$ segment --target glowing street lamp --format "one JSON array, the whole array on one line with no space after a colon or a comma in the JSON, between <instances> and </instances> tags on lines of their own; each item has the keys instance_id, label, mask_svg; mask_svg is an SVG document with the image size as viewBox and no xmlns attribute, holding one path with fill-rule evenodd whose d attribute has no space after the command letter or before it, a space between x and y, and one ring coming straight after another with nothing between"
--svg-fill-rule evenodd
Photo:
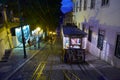
<instances>
[{"instance_id":1,"label":"glowing street lamp","mask_svg":"<svg viewBox=\"0 0 120 80\"><path fill-rule=\"evenodd\" d=\"M53 35L56 35L56 32L53 32Z\"/></svg>"},{"instance_id":2,"label":"glowing street lamp","mask_svg":"<svg viewBox=\"0 0 120 80\"><path fill-rule=\"evenodd\" d=\"M49 33L50 34L52 34L51 30Z\"/></svg>"},{"instance_id":3,"label":"glowing street lamp","mask_svg":"<svg viewBox=\"0 0 120 80\"><path fill-rule=\"evenodd\" d=\"M38 27L35 29L39 32L41 29L42 28Z\"/></svg>"}]
</instances>

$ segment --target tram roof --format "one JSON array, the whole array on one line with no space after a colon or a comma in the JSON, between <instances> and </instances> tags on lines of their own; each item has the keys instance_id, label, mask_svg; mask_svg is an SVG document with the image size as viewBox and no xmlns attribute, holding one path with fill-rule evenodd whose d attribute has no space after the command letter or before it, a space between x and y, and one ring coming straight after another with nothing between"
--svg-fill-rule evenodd
<instances>
[{"instance_id":1,"label":"tram roof","mask_svg":"<svg viewBox=\"0 0 120 80\"><path fill-rule=\"evenodd\" d=\"M78 28L76 27L78 26L63 26L63 32L64 36L72 36L83 37L87 35L88 34Z\"/></svg>"}]
</instances>

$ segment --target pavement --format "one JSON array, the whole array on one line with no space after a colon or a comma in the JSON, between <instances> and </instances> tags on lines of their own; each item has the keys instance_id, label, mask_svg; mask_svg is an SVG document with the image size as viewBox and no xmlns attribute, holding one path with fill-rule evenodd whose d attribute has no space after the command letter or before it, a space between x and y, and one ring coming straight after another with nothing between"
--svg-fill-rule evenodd
<instances>
[{"instance_id":1,"label":"pavement","mask_svg":"<svg viewBox=\"0 0 120 80\"><path fill-rule=\"evenodd\" d=\"M26 50L27 58L24 58L24 55L23 48L15 48L12 50L12 54L10 56L9 60L6 62L0 62L0 80L8 80L10 76L16 72L18 70L27 62L42 49L45 45L44 41L42 44L41 42L41 48L39 49L38 50L36 46L36 49L33 45L31 48L32 49L26 48ZM120 80L120 69L118 68L116 68L105 62L106 61L101 60L98 58L88 53L87 53L86 57L86 61L88 62L90 66L94 68L99 74L101 74L100 80Z\"/></svg>"},{"instance_id":2,"label":"pavement","mask_svg":"<svg viewBox=\"0 0 120 80\"><path fill-rule=\"evenodd\" d=\"M40 52L41 48L42 50L43 48L46 44L45 42L41 42L40 44L40 48L38 50L38 46L34 47L34 46L29 47L31 48L27 47L26 50L26 52L27 58L24 58L24 53L23 48L13 48L9 58L7 61L0 61L0 80L8 80L11 75L12 75L18 70L26 63L39 52Z\"/></svg>"},{"instance_id":3,"label":"pavement","mask_svg":"<svg viewBox=\"0 0 120 80\"><path fill-rule=\"evenodd\" d=\"M98 79L101 80L120 80L120 68L117 68L102 60L97 57L94 56L89 53L87 54L86 55L86 60L89 65L95 69L95 71L96 71L102 76Z\"/></svg>"}]
</instances>

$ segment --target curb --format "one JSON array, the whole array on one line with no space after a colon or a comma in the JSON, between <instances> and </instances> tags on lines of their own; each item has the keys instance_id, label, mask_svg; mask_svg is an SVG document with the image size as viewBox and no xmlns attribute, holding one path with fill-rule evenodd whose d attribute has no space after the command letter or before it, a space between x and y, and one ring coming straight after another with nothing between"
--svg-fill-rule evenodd
<instances>
[{"instance_id":1,"label":"curb","mask_svg":"<svg viewBox=\"0 0 120 80\"><path fill-rule=\"evenodd\" d=\"M31 59L40 51L36 51L38 52L34 52L36 53L33 55L24 62L18 67L9 75L8 74L8 78L7 76L4 80L9 80L9 78L11 78L13 74L15 74L21 67L22 69L22 65L23 66Z\"/></svg>"},{"instance_id":2,"label":"curb","mask_svg":"<svg viewBox=\"0 0 120 80\"><path fill-rule=\"evenodd\" d=\"M42 47L39 51L36 51L34 55L33 55L24 62L18 67L9 75L3 80L9 80L13 75L14 74L21 68L23 67L21 66L23 66L31 59L39 52L40 52L40 50L41 50L47 45L45 44L46 45Z\"/></svg>"}]
</instances>

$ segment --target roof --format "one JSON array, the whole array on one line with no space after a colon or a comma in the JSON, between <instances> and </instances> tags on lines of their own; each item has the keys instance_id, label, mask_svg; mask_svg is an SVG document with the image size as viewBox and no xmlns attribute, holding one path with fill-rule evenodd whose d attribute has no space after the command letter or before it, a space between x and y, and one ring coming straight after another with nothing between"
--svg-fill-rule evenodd
<instances>
[{"instance_id":1,"label":"roof","mask_svg":"<svg viewBox=\"0 0 120 80\"><path fill-rule=\"evenodd\" d=\"M63 28L63 32L64 36L72 36L83 37L87 35L87 33L86 33L75 26L64 26Z\"/></svg>"}]
</instances>

